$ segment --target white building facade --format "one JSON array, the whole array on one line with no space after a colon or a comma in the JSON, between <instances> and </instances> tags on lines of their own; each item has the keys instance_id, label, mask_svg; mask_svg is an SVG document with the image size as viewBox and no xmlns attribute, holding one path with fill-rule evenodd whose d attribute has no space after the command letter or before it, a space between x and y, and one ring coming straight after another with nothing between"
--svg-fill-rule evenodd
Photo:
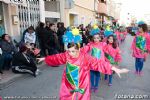
<instances>
[{"instance_id":1,"label":"white building facade","mask_svg":"<svg viewBox=\"0 0 150 100\"><path fill-rule=\"evenodd\" d=\"M65 0L65 19L64 23L65 21L65 26L77 26L81 24L83 24L85 26L91 23L95 23L97 22L95 10L98 10L96 9L95 8L96 4L94 3L97 3L97 0Z\"/></svg>"},{"instance_id":2,"label":"white building facade","mask_svg":"<svg viewBox=\"0 0 150 100\"><path fill-rule=\"evenodd\" d=\"M51 21L49 22L55 22L53 23L60 21L64 22L64 0L0 0L0 36L5 33L9 34L9 35L18 40L22 37L22 33L30 26L33 26L35 29L38 24L39 20L41 22Z\"/></svg>"}]
</instances>

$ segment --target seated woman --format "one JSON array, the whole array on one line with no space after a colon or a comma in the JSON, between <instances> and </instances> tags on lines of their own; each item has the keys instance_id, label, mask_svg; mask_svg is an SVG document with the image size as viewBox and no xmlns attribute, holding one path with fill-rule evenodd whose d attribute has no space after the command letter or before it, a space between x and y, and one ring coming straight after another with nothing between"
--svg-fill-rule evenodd
<instances>
[{"instance_id":1,"label":"seated woman","mask_svg":"<svg viewBox=\"0 0 150 100\"><path fill-rule=\"evenodd\" d=\"M24 43L30 42L28 43L32 44L30 43L36 44L36 35L34 29L34 27L32 26L30 26L27 31L24 35L23 39Z\"/></svg>"},{"instance_id":2,"label":"seated woman","mask_svg":"<svg viewBox=\"0 0 150 100\"><path fill-rule=\"evenodd\" d=\"M2 55L2 60L3 64L1 63L2 64L2 68L6 70L9 70L11 67L12 55L17 52L17 50L11 41L11 39L9 35L7 34L3 34L2 36L2 40L0 42L0 46L3 52Z\"/></svg>"},{"instance_id":3,"label":"seated woman","mask_svg":"<svg viewBox=\"0 0 150 100\"><path fill-rule=\"evenodd\" d=\"M12 62L12 71L15 73L28 73L34 76L35 78L37 74L38 75L39 70L38 70L36 65L32 58L30 56L29 57L27 53L29 49L29 47L28 49L26 45L22 45L20 48L19 52L15 54L14 54Z\"/></svg>"}]
</instances>

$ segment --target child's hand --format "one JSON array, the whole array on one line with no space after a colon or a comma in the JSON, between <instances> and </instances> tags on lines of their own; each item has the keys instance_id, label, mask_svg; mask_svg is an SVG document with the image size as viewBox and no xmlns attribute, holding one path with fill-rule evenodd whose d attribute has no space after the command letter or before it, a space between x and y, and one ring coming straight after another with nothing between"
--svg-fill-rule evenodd
<instances>
[{"instance_id":1,"label":"child's hand","mask_svg":"<svg viewBox=\"0 0 150 100\"><path fill-rule=\"evenodd\" d=\"M46 58L37 58L38 63L43 62L45 59Z\"/></svg>"},{"instance_id":2,"label":"child's hand","mask_svg":"<svg viewBox=\"0 0 150 100\"><path fill-rule=\"evenodd\" d=\"M121 78L121 75L120 74L124 73L128 73L129 71L129 70L124 68L122 69L117 68L113 66L112 69L112 70L116 72L119 77Z\"/></svg>"}]
</instances>

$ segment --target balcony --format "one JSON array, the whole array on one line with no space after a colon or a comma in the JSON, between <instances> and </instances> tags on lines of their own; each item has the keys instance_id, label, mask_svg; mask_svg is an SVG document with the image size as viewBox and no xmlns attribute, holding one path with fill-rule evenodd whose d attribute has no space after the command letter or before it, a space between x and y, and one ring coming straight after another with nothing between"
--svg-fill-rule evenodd
<instances>
[{"instance_id":1,"label":"balcony","mask_svg":"<svg viewBox=\"0 0 150 100\"><path fill-rule=\"evenodd\" d=\"M60 14L61 13L57 12L45 11L45 17L48 18L60 18Z\"/></svg>"},{"instance_id":2,"label":"balcony","mask_svg":"<svg viewBox=\"0 0 150 100\"><path fill-rule=\"evenodd\" d=\"M56 12L60 12L60 1L47 1L43 2L45 3L45 11Z\"/></svg>"},{"instance_id":3,"label":"balcony","mask_svg":"<svg viewBox=\"0 0 150 100\"><path fill-rule=\"evenodd\" d=\"M98 6L98 13L105 15L107 15L107 7L106 3L99 3Z\"/></svg>"}]
</instances>

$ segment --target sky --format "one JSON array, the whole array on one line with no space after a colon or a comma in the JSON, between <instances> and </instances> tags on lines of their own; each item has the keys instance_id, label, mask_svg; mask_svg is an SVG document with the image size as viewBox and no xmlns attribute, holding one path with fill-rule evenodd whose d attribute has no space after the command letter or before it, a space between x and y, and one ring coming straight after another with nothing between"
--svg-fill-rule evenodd
<instances>
[{"instance_id":1,"label":"sky","mask_svg":"<svg viewBox=\"0 0 150 100\"><path fill-rule=\"evenodd\" d=\"M150 16L148 17L143 16L146 14L150 14L150 0L113 0L116 1L120 1L122 3L121 8L121 16L120 16L122 21L123 19L125 21L126 20L128 16L132 16L136 17L138 21L140 20L144 20L145 21L150 20ZM127 15L128 12L130 15Z\"/></svg>"},{"instance_id":2,"label":"sky","mask_svg":"<svg viewBox=\"0 0 150 100\"><path fill-rule=\"evenodd\" d=\"M127 11L131 11L129 12L134 13L138 15L145 13L146 13L150 12L150 6L149 8L150 4L150 0L121 0L122 2L122 9Z\"/></svg>"}]
</instances>

